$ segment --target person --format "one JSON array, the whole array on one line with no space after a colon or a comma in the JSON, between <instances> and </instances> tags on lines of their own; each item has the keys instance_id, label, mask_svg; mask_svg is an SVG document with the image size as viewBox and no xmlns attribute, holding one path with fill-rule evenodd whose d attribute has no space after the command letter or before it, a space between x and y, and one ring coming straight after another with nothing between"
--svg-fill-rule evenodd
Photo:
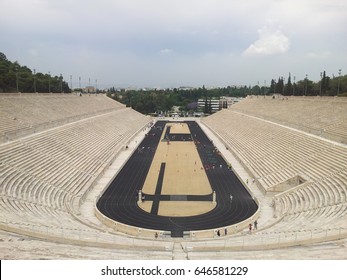
<instances>
[{"instance_id":1,"label":"person","mask_svg":"<svg viewBox=\"0 0 347 280\"><path fill-rule=\"evenodd\" d=\"M230 202L232 202L233 197L230 193Z\"/></svg>"},{"instance_id":2,"label":"person","mask_svg":"<svg viewBox=\"0 0 347 280\"><path fill-rule=\"evenodd\" d=\"M252 224L250 222L249 227L249 231L251 234L252 228Z\"/></svg>"},{"instance_id":3,"label":"person","mask_svg":"<svg viewBox=\"0 0 347 280\"><path fill-rule=\"evenodd\" d=\"M257 230L257 227L258 223L256 219L254 222L254 230Z\"/></svg>"},{"instance_id":4,"label":"person","mask_svg":"<svg viewBox=\"0 0 347 280\"><path fill-rule=\"evenodd\" d=\"M158 233L156 231L155 236L156 240L158 237Z\"/></svg>"},{"instance_id":5,"label":"person","mask_svg":"<svg viewBox=\"0 0 347 280\"><path fill-rule=\"evenodd\" d=\"M226 237L227 234L227 229L226 227L224 231Z\"/></svg>"},{"instance_id":6,"label":"person","mask_svg":"<svg viewBox=\"0 0 347 280\"><path fill-rule=\"evenodd\" d=\"M217 230L217 235L220 236L221 234L220 235L220 230Z\"/></svg>"}]
</instances>

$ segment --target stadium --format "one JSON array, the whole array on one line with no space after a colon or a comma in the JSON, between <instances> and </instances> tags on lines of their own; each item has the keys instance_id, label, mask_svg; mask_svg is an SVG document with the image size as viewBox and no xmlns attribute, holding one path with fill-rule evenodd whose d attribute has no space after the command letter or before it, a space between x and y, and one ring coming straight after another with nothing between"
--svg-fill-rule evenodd
<instances>
[{"instance_id":1,"label":"stadium","mask_svg":"<svg viewBox=\"0 0 347 280\"><path fill-rule=\"evenodd\" d=\"M337 97L249 96L240 102L207 117L195 118L155 118L146 116L101 94L10 94L0 94L0 183L1 197L0 237L1 259L196 259L347 259L347 98Z\"/></svg>"}]
</instances>

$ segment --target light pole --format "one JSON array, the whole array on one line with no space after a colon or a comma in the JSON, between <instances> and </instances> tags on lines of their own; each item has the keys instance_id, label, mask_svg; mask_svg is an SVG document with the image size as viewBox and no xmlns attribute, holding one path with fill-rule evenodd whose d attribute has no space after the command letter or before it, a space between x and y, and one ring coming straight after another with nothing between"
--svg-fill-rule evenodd
<instances>
[{"instance_id":1,"label":"light pole","mask_svg":"<svg viewBox=\"0 0 347 280\"><path fill-rule=\"evenodd\" d=\"M70 89L72 93L72 75L70 75Z\"/></svg>"},{"instance_id":2,"label":"light pole","mask_svg":"<svg viewBox=\"0 0 347 280\"><path fill-rule=\"evenodd\" d=\"M48 92L50 93L51 92L50 81L51 75L49 70L48 73L49 74L48 81Z\"/></svg>"},{"instance_id":3,"label":"light pole","mask_svg":"<svg viewBox=\"0 0 347 280\"><path fill-rule=\"evenodd\" d=\"M282 84L283 82L282 90L282 94L284 97L285 87L285 79L286 78L282 77Z\"/></svg>"},{"instance_id":4,"label":"light pole","mask_svg":"<svg viewBox=\"0 0 347 280\"><path fill-rule=\"evenodd\" d=\"M320 74L320 78L321 76L320 85L320 97L322 94L322 75L323 75L321 71Z\"/></svg>"},{"instance_id":5,"label":"light pole","mask_svg":"<svg viewBox=\"0 0 347 280\"><path fill-rule=\"evenodd\" d=\"M294 83L293 81L293 97L295 94L295 75L293 78Z\"/></svg>"},{"instance_id":6,"label":"light pole","mask_svg":"<svg viewBox=\"0 0 347 280\"><path fill-rule=\"evenodd\" d=\"M36 93L36 69L33 69L34 75L34 93Z\"/></svg>"},{"instance_id":7,"label":"light pole","mask_svg":"<svg viewBox=\"0 0 347 280\"><path fill-rule=\"evenodd\" d=\"M307 93L307 76L308 76L306 73L305 84L305 94L304 94L306 97Z\"/></svg>"},{"instance_id":8,"label":"light pole","mask_svg":"<svg viewBox=\"0 0 347 280\"><path fill-rule=\"evenodd\" d=\"M97 78L95 81L95 94L97 94Z\"/></svg>"},{"instance_id":9,"label":"light pole","mask_svg":"<svg viewBox=\"0 0 347 280\"><path fill-rule=\"evenodd\" d=\"M338 86L337 95L339 95L340 89L340 85L341 71L343 70L339 69L338 72L339 76L338 81Z\"/></svg>"},{"instance_id":10,"label":"light pole","mask_svg":"<svg viewBox=\"0 0 347 280\"><path fill-rule=\"evenodd\" d=\"M61 73L60 75L60 90L62 94L63 92L62 86L62 82L63 78Z\"/></svg>"}]
</instances>

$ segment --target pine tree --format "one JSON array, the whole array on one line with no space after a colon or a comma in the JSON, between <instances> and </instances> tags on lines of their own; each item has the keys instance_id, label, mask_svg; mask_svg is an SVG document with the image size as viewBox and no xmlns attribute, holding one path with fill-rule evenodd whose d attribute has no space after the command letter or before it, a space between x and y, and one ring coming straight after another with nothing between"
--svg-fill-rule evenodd
<instances>
[{"instance_id":1,"label":"pine tree","mask_svg":"<svg viewBox=\"0 0 347 280\"><path fill-rule=\"evenodd\" d=\"M281 93L282 95L283 89L284 84L283 77L279 77L278 80L277 85L276 83L275 89L276 93Z\"/></svg>"},{"instance_id":2,"label":"pine tree","mask_svg":"<svg viewBox=\"0 0 347 280\"><path fill-rule=\"evenodd\" d=\"M271 79L270 92L271 94L275 93L275 80L273 79Z\"/></svg>"},{"instance_id":3,"label":"pine tree","mask_svg":"<svg viewBox=\"0 0 347 280\"><path fill-rule=\"evenodd\" d=\"M327 90L329 90L330 86L330 79L327 75L326 77L326 71L324 71L323 73L322 82L321 80L322 85L321 83L322 91L322 95L327 95Z\"/></svg>"},{"instance_id":4,"label":"pine tree","mask_svg":"<svg viewBox=\"0 0 347 280\"><path fill-rule=\"evenodd\" d=\"M292 90L293 86L291 82L291 75L289 71L289 75L285 90L285 95L290 95L292 94Z\"/></svg>"}]
</instances>

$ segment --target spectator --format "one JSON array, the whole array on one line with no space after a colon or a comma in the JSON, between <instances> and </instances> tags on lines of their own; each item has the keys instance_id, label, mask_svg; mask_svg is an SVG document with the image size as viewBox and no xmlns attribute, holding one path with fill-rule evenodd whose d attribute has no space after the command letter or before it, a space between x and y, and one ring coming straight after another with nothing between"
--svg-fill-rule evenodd
<instances>
[{"instance_id":1,"label":"spectator","mask_svg":"<svg viewBox=\"0 0 347 280\"><path fill-rule=\"evenodd\" d=\"M254 222L254 230L257 230L257 227L258 223L256 219Z\"/></svg>"}]
</instances>

